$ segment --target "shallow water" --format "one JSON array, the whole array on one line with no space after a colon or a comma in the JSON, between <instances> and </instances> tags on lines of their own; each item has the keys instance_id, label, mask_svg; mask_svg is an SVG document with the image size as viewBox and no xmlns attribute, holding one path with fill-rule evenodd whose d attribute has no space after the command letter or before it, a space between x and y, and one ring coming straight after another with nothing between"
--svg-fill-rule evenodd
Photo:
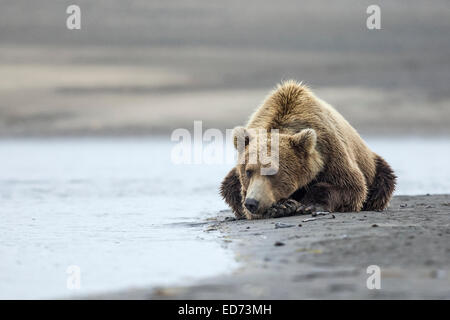
<instances>
[{"instance_id":1,"label":"shallow water","mask_svg":"<svg viewBox=\"0 0 450 320\"><path fill-rule=\"evenodd\" d=\"M90 294L133 287L143 287L183 282L231 271L236 265L233 255L218 244L213 235L203 232L205 218L212 217L226 206L218 195L218 185L232 164L212 165L173 165L170 157L173 144L162 139L81 139L28 139L0 140L0 298L43 298ZM450 170L448 166L450 139L398 139L368 139L368 144L391 163L400 178L396 194L450 193ZM66 281L74 278L65 272L72 264L80 268L80 290L69 290Z\"/></svg>"},{"instance_id":2,"label":"shallow water","mask_svg":"<svg viewBox=\"0 0 450 320\"><path fill-rule=\"evenodd\" d=\"M231 270L235 264L231 253L223 249L212 236L202 231L204 226L197 224L226 206L217 195L218 183L226 172L226 168L203 166L187 167L170 165L171 145L160 141L139 139L58 140L45 141L31 140L0 141L1 170L0 175L0 298L40 298L102 292L106 290L153 284L167 284L182 280L187 281ZM72 265L80 266L81 290L68 291L66 268Z\"/></svg>"},{"instance_id":3,"label":"shallow water","mask_svg":"<svg viewBox=\"0 0 450 320\"><path fill-rule=\"evenodd\" d=\"M396 189L395 194L400 195L437 194L446 194L450 193L450 166L448 165L450 160L450 139L445 137L431 138L419 138L370 138L366 139L369 146L373 151L384 157L393 168L398 178L398 183Z\"/></svg>"}]
</instances>

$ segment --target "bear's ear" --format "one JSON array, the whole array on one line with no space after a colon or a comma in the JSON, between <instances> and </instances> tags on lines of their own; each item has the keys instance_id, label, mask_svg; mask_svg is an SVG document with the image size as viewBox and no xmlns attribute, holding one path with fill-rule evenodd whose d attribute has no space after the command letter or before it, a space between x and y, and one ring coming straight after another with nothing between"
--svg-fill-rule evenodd
<instances>
[{"instance_id":1,"label":"bear's ear","mask_svg":"<svg viewBox=\"0 0 450 320\"><path fill-rule=\"evenodd\" d=\"M307 153L311 153L314 149L316 145L317 139L317 135L315 130L310 128L302 130L298 133L297 133L291 137L291 142L294 147L301 149L307 152Z\"/></svg>"},{"instance_id":2,"label":"bear's ear","mask_svg":"<svg viewBox=\"0 0 450 320\"><path fill-rule=\"evenodd\" d=\"M233 142L236 149L242 147L242 148L248 145L251 137L249 131L245 129L247 128L241 127L235 127L233 130L232 134L233 138Z\"/></svg>"}]
</instances>

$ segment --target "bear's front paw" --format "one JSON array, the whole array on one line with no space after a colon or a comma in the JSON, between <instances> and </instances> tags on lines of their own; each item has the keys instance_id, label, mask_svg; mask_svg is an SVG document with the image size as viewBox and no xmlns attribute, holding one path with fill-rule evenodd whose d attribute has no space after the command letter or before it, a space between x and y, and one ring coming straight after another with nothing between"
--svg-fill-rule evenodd
<instances>
[{"instance_id":1,"label":"bear's front paw","mask_svg":"<svg viewBox=\"0 0 450 320\"><path fill-rule=\"evenodd\" d=\"M292 215L305 213L306 206L295 200L291 199L285 199L278 202L273 205L266 211L265 216L269 218L273 218L287 216L292 216Z\"/></svg>"},{"instance_id":2,"label":"bear's front paw","mask_svg":"<svg viewBox=\"0 0 450 320\"><path fill-rule=\"evenodd\" d=\"M236 212L235 210L234 215L235 213L235 219L238 220L246 219L246 216L241 212Z\"/></svg>"}]
</instances>

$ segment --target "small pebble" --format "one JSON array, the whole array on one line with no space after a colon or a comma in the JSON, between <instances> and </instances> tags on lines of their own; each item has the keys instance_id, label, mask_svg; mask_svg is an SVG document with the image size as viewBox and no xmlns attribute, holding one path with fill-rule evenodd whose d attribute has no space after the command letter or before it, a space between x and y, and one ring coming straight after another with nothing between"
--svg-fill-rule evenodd
<instances>
[{"instance_id":1,"label":"small pebble","mask_svg":"<svg viewBox=\"0 0 450 320\"><path fill-rule=\"evenodd\" d=\"M289 228L294 226L295 225L283 223L275 223L275 229L282 228Z\"/></svg>"},{"instance_id":2,"label":"small pebble","mask_svg":"<svg viewBox=\"0 0 450 320\"><path fill-rule=\"evenodd\" d=\"M324 216L318 217L308 218L301 221L303 222L307 222L314 221L320 219L335 219L335 215L331 214L330 216Z\"/></svg>"},{"instance_id":3,"label":"small pebble","mask_svg":"<svg viewBox=\"0 0 450 320\"><path fill-rule=\"evenodd\" d=\"M312 217L325 215L331 214L329 212L325 211L317 211L319 212L314 212L310 215L314 216Z\"/></svg>"},{"instance_id":4,"label":"small pebble","mask_svg":"<svg viewBox=\"0 0 450 320\"><path fill-rule=\"evenodd\" d=\"M376 224L372 224L372 227L378 227L380 225Z\"/></svg>"},{"instance_id":5,"label":"small pebble","mask_svg":"<svg viewBox=\"0 0 450 320\"><path fill-rule=\"evenodd\" d=\"M283 246L286 244L280 241L276 241L278 242L275 242L274 246Z\"/></svg>"}]
</instances>

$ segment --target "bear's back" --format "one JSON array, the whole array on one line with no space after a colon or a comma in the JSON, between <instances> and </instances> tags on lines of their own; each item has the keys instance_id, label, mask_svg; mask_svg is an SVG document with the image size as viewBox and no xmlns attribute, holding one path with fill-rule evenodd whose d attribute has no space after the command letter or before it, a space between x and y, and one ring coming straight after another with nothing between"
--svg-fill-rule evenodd
<instances>
[{"instance_id":1,"label":"bear's back","mask_svg":"<svg viewBox=\"0 0 450 320\"><path fill-rule=\"evenodd\" d=\"M357 132L339 112L329 104L316 96L305 86L295 81L291 80L282 83L268 95L263 103L253 114L247 124L247 128L268 130L277 129L282 133L293 134L310 127L316 131L318 148L325 162L334 165L354 165L360 168L369 184L370 184L375 174L374 154L369 148Z\"/></svg>"}]
</instances>

